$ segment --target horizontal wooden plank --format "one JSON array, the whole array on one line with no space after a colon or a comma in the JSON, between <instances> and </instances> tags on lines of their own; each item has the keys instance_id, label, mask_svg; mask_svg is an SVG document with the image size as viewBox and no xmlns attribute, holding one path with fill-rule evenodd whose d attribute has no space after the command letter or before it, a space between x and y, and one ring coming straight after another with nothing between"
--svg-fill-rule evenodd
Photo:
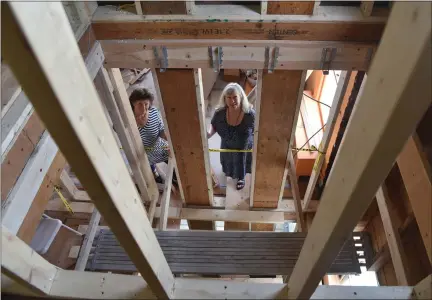
<instances>
[{"instance_id":1,"label":"horizontal wooden plank","mask_svg":"<svg viewBox=\"0 0 432 300\"><path fill-rule=\"evenodd\" d=\"M222 47L223 55L222 69L256 68L261 69L266 68L266 47L269 47L269 53L273 52L274 47L279 47L279 53L275 65L275 69L323 69L321 59L324 48L337 48L329 68L337 70L367 70L376 46L372 44L333 42L325 42L273 41L269 43L262 43L262 41L231 41L217 43L211 40L196 41L190 39L169 41L163 40L145 40L119 41L115 40L101 41L105 56L105 66L109 67L134 68L159 68L161 59L155 56L153 47L164 46L167 54L167 68L211 68L208 50L209 45Z\"/></svg>"},{"instance_id":2,"label":"horizontal wooden plank","mask_svg":"<svg viewBox=\"0 0 432 300\"><path fill-rule=\"evenodd\" d=\"M375 18L373 22L360 17L336 21L324 16L297 16L289 18L277 16L260 16L256 18L250 17L225 17L221 19L211 19L207 17L191 16L170 16L166 19L159 16L149 16L143 17L104 7L99 6L92 20L92 26L97 40L150 39L232 39L255 40L281 40L340 41L375 42L380 40L385 24L385 18Z\"/></svg>"}]
</instances>

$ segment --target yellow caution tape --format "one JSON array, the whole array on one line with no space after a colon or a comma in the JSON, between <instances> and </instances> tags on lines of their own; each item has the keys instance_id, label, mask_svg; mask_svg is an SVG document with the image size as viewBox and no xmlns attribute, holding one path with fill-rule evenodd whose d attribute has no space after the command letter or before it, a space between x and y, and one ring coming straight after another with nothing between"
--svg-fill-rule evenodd
<instances>
[{"instance_id":1,"label":"yellow caution tape","mask_svg":"<svg viewBox=\"0 0 432 300\"><path fill-rule=\"evenodd\" d=\"M74 213L71 206L69 204L65 197L63 196L60 190L57 186L54 186L54 189L57 193L65 206L69 211L70 213L74 214Z\"/></svg>"}]
</instances>

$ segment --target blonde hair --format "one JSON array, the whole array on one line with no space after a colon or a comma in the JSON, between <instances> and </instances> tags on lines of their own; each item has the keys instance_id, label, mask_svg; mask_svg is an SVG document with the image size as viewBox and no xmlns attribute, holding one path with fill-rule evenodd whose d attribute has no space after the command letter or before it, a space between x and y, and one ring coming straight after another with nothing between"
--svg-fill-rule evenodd
<instances>
[{"instance_id":1,"label":"blonde hair","mask_svg":"<svg viewBox=\"0 0 432 300\"><path fill-rule=\"evenodd\" d=\"M240 101L241 109L242 109L244 113L249 113L251 108L250 104L246 95L243 89L239 84L235 83L230 83L223 89L219 102L218 109L226 107L225 96L228 95L236 94L240 97Z\"/></svg>"}]
</instances>

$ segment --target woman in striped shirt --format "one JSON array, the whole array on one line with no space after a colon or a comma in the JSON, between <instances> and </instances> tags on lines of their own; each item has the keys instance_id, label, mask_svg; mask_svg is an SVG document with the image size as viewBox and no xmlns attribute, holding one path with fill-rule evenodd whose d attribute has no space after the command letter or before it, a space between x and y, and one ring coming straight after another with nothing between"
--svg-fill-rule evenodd
<instances>
[{"instance_id":1,"label":"woman in striped shirt","mask_svg":"<svg viewBox=\"0 0 432 300\"><path fill-rule=\"evenodd\" d=\"M131 106L133 110L140 135L146 151L152 170L158 183L163 183L162 179L156 171L155 166L158 163L163 162L168 163L169 153L169 149L162 119L159 111L156 107L152 106L154 98L152 94L146 89L137 89L132 92L129 98Z\"/></svg>"}]
</instances>

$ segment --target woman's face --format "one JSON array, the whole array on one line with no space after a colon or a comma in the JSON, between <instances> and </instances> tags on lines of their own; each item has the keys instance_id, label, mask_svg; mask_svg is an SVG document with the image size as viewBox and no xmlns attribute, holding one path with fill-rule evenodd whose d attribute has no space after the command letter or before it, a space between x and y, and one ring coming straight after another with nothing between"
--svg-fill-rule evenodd
<instances>
[{"instance_id":1,"label":"woman's face","mask_svg":"<svg viewBox=\"0 0 432 300\"><path fill-rule=\"evenodd\" d=\"M240 107L240 96L236 93L231 93L233 94L229 94L225 95L225 102L228 107L236 109Z\"/></svg>"},{"instance_id":2,"label":"woman's face","mask_svg":"<svg viewBox=\"0 0 432 300\"><path fill-rule=\"evenodd\" d=\"M142 127L145 126L148 118L148 116L150 105L150 101L148 100L139 100L134 103L134 112L135 118L137 122L138 126Z\"/></svg>"}]
</instances>

